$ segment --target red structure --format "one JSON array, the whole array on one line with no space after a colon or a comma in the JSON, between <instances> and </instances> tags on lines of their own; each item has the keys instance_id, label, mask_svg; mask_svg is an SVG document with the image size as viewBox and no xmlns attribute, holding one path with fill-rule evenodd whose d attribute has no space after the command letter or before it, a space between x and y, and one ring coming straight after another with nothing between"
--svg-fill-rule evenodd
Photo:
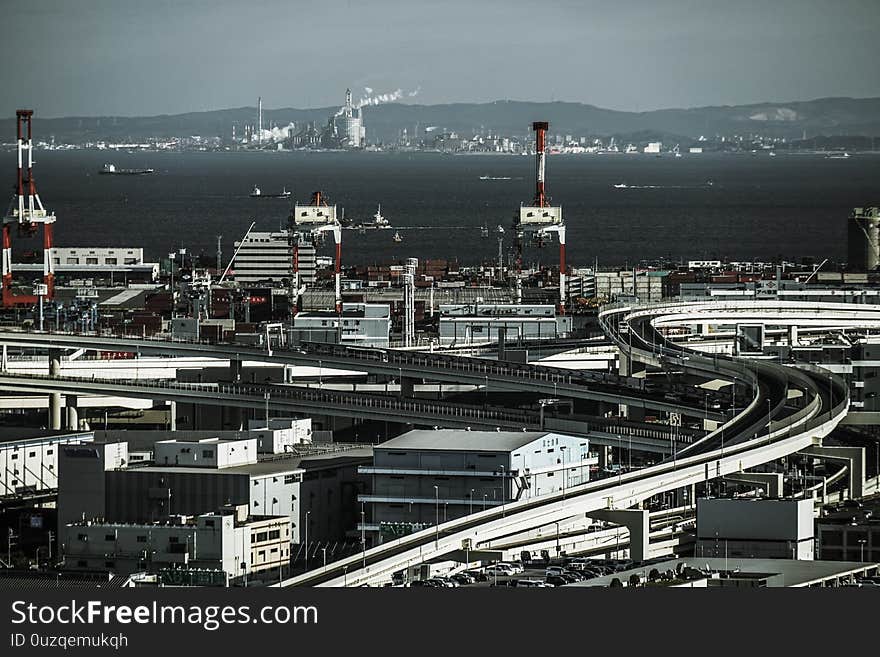
<instances>
[{"instance_id":1,"label":"red structure","mask_svg":"<svg viewBox=\"0 0 880 657\"><path fill-rule=\"evenodd\" d=\"M566 235L561 206L551 206L545 190L546 150L546 133L549 128L549 122L537 121L531 124L536 136L535 148L536 158L536 180L535 195L531 206L522 206L514 222L514 242L516 250L516 266L519 273L522 269L522 253L526 235L530 243L542 248L554 233L558 235L560 248L559 255L559 279L560 295L558 309L559 314L565 314L566 284L566 258L565 251Z\"/></svg>"},{"instance_id":2,"label":"red structure","mask_svg":"<svg viewBox=\"0 0 880 657\"><path fill-rule=\"evenodd\" d=\"M8 211L3 219L2 284L2 294L0 302L4 308L23 306L30 306L36 304L41 296L50 299L54 297L54 276L52 255L53 241L53 225L56 220L55 216L45 210L37 192L33 175L32 110L17 110L17 146L18 160L16 192ZM43 289L35 286L32 294L15 294L13 288L12 253L12 224L17 225L17 233L22 236L33 236L37 231L37 226L42 223L43 231ZM26 168L24 157L27 151Z\"/></svg>"},{"instance_id":3,"label":"red structure","mask_svg":"<svg viewBox=\"0 0 880 657\"><path fill-rule=\"evenodd\" d=\"M547 204L547 200L545 194L545 171L546 155L545 151L546 133L549 127L549 122L533 122L532 127L536 134L536 190L534 202L535 206L544 208Z\"/></svg>"}]
</instances>

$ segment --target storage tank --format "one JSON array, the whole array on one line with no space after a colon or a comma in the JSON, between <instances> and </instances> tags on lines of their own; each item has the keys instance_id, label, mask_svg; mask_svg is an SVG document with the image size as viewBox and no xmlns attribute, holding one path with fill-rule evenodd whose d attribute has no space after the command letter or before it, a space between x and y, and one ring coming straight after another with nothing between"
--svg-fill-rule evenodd
<instances>
[{"instance_id":1,"label":"storage tank","mask_svg":"<svg viewBox=\"0 0 880 657\"><path fill-rule=\"evenodd\" d=\"M866 208L854 208L848 224L848 253L847 268L851 271L864 272L876 270L880 263L880 207L868 207Z\"/></svg>"}]
</instances>

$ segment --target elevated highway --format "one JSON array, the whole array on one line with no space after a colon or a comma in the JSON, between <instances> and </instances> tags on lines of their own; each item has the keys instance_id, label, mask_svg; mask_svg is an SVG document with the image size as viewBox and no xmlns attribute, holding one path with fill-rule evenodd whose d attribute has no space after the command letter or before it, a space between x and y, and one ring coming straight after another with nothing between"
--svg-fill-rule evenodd
<instances>
[{"instance_id":1,"label":"elevated highway","mask_svg":"<svg viewBox=\"0 0 880 657\"><path fill-rule=\"evenodd\" d=\"M663 368L673 367L697 374L739 382L752 390L752 401L737 415L671 459L657 465L551 494L479 512L396 540L282 582L278 586L301 585L334 586L355 586L383 581L400 568L438 558L455 550L489 548L506 538L588 512L603 509L626 509L656 494L743 471L818 444L845 417L849 406L849 392L844 380L816 369L796 370L773 364L718 356L706 356L667 341L653 325L654 320L672 312L682 313L684 303L646 308L621 306L607 309L600 314L601 326L627 356ZM880 327L880 308L870 308L859 321L866 327ZM778 308L769 308L763 317L768 323ZM752 308L752 317L760 314L759 308ZM710 315L703 307L703 320Z\"/></svg>"},{"instance_id":2,"label":"elevated highway","mask_svg":"<svg viewBox=\"0 0 880 657\"><path fill-rule=\"evenodd\" d=\"M422 379L487 387L494 391L530 392L546 396L592 400L616 405L626 404L663 411L683 411L693 416L722 420L723 415L714 411L707 411L698 404L671 403L660 394L644 391L642 379L589 370L571 371L542 365L513 363L435 353L351 347L312 343L294 349L260 348L240 345L106 336L0 330L0 344L41 349L91 349L107 351L126 351L137 354L163 354L176 356L209 357L240 363L244 361L270 362L276 365L307 365L312 367L360 371L401 379L417 380Z\"/></svg>"}]
</instances>

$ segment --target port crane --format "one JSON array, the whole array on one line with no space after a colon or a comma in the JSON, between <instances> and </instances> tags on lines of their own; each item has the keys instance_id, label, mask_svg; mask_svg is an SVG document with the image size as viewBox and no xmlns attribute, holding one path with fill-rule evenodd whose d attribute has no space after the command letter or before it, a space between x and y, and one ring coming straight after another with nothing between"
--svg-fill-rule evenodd
<instances>
[{"instance_id":1,"label":"port crane","mask_svg":"<svg viewBox=\"0 0 880 657\"><path fill-rule=\"evenodd\" d=\"M0 302L4 308L18 307L35 305L44 298L54 299L53 227L57 217L45 209L36 190L33 172L32 109L20 109L16 111L17 131L17 156L18 160L16 190L6 214L3 218L2 237L2 292ZM13 288L12 240L12 226L17 226L18 236L30 237L36 234L38 227L42 225L43 241L43 272L42 283L33 284L32 294L16 294Z\"/></svg>"}]
</instances>

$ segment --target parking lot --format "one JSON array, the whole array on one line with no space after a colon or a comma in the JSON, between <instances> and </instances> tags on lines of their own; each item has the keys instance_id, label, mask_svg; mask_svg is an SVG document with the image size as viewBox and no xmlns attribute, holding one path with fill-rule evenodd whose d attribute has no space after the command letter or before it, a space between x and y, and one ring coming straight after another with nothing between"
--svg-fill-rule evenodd
<instances>
[{"instance_id":1,"label":"parking lot","mask_svg":"<svg viewBox=\"0 0 880 657\"><path fill-rule=\"evenodd\" d=\"M529 562L509 561L466 570L447 576L437 576L421 581L411 582L408 586L415 587L444 588L449 587L460 588L499 587L538 588L562 586L584 580L611 574L632 568L635 564L630 560L620 559L604 559L576 558L556 559L548 561Z\"/></svg>"}]
</instances>

